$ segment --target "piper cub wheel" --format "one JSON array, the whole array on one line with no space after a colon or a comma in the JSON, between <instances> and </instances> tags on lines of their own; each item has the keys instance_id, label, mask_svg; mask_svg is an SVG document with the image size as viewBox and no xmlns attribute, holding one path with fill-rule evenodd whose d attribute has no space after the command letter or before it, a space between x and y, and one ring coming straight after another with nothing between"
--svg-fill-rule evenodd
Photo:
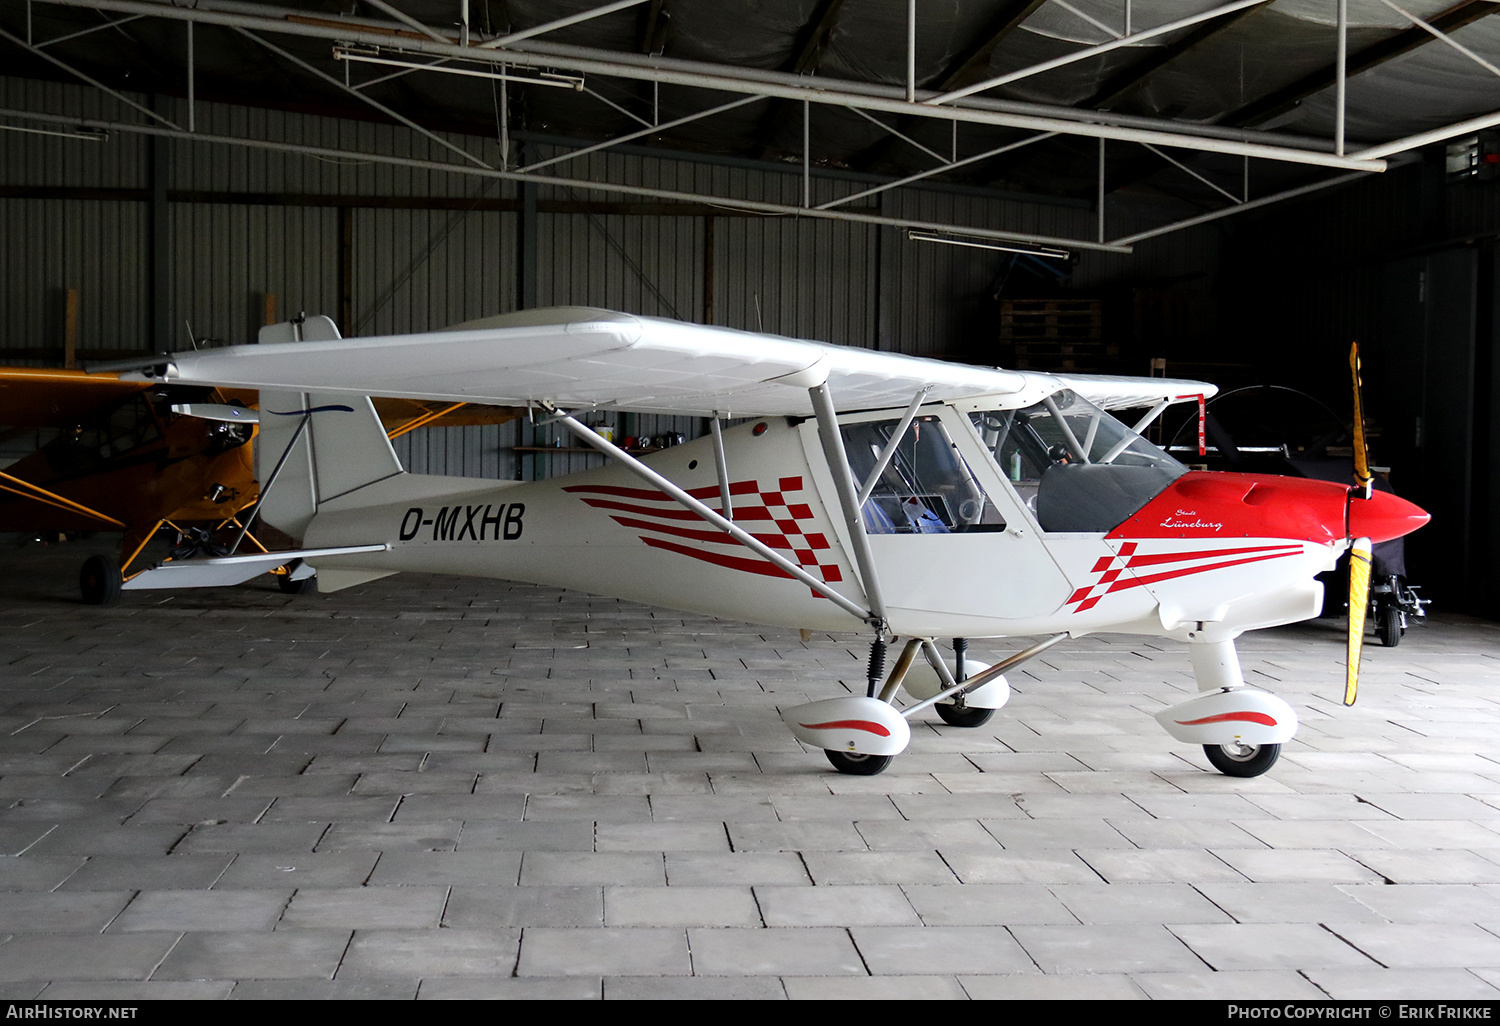
<instances>
[{"instance_id":1,"label":"piper cub wheel","mask_svg":"<svg viewBox=\"0 0 1500 1026\"><path fill-rule=\"evenodd\" d=\"M825 749L826 756L835 769L842 773L867 776L879 774L886 769L894 757L889 755L883 756L849 753Z\"/></svg>"},{"instance_id":2,"label":"piper cub wheel","mask_svg":"<svg viewBox=\"0 0 1500 1026\"><path fill-rule=\"evenodd\" d=\"M1204 745L1204 752L1215 768L1226 775L1238 777L1255 777L1268 771L1279 757L1280 744L1251 745L1247 744Z\"/></svg>"},{"instance_id":3,"label":"piper cub wheel","mask_svg":"<svg viewBox=\"0 0 1500 1026\"><path fill-rule=\"evenodd\" d=\"M279 590L284 594L295 595L305 595L317 593L316 576L295 580L288 575L278 575L276 579Z\"/></svg>"},{"instance_id":4,"label":"piper cub wheel","mask_svg":"<svg viewBox=\"0 0 1500 1026\"><path fill-rule=\"evenodd\" d=\"M83 601L88 604L97 605L111 605L118 601L122 592L122 576L115 562L103 556L95 555L86 560L80 571L80 589Z\"/></svg>"}]
</instances>

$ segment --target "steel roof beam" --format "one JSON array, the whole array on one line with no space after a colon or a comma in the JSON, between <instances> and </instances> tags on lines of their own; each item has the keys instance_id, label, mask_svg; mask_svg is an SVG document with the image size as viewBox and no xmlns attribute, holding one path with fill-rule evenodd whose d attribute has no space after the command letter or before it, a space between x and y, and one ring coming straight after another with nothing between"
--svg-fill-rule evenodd
<instances>
[{"instance_id":1,"label":"steel roof beam","mask_svg":"<svg viewBox=\"0 0 1500 1026\"><path fill-rule=\"evenodd\" d=\"M909 175L903 178L876 186L820 204L817 209L831 209L862 198L906 185L970 164L998 156L1006 152L1018 149L1043 140L1055 137L1055 133L1042 133L966 158L946 163L936 167Z\"/></svg>"},{"instance_id":2,"label":"steel roof beam","mask_svg":"<svg viewBox=\"0 0 1500 1026\"><path fill-rule=\"evenodd\" d=\"M751 213L797 216L920 230L958 232L974 237L1054 247L1130 253L1130 247L1094 241L1043 236L986 227L975 227L847 211L810 209L800 206L615 183L521 173L432 160L228 136L197 133L81 117L0 108L0 117L5 117L147 135L200 143L247 147L317 157L373 163L550 186L639 196L672 201L710 204Z\"/></svg>"},{"instance_id":3,"label":"steel roof beam","mask_svg":"<svg viewBox=\"0 0 1500 1026\"><path fill-rule=\"evenodd\" d=\"M651 125L646 128L593 145L584 146L560 155L515 168L519 173L533 172L543 167L568 161L587 154L619 145L650 135L765 99L763 96L750 96L737 99L710 109L701 111L664 123Z\"/></svg>"},{"instance_id":4,"label":"steel roof beam","mask_svg":"<svg viewBox=\"0 0 1500 1026\"><path fill-rule=\"evenodd\" d=\"M986 71L996 49L1009 36L1047 0L1012 0L999 13L980 42L972 46L940 75L937 88L939 92L957 89L970 83ZM850 166L867 171L880 162L894 148L895 140L887 136L868 146L850 161ZM903 118L900 124L903 131L912 131L911 118ZM956 151L951 158L957 162Z\"/></svg>"},{"instance_id":5,"label":"steel roof beam","mask_svg":"<svg viewBox=\"0 0 1500 1026\"><path fill-rule=\"evenodd\" d=\"M1230 29L1264 10L1266 5L1260 5L1222 14L1216 18L1201 24L1176 42L1166 47L1156 56L1125 69L1106 80L1100 88L1079 106L1110 111L1149 81L1153 76L1180 58L1196 50ZM1001 163L995 174L1002 175L1017 164L1017 158L1011 158Z\"/></svg>"},{"instance_id":6,"label":"steel roof beam","mask_svg":"<svg viewBox=\"0 0 1500 1026\"><path fill-rule=\"evenodd\" d=\"M1100 87L1082 106L1107 110L1114 107L1148 82L1151 77L1182 57L1194 51L1216 37L1265 9L1262 5L1242 10L1203 24L1176 42L1164 48L1158 55L1124 70L1108 79Z\"/></svg>"},{"instance_id":7,"label":"steel roof beam","mask_svg":"<svg viewBox=\"0 0 1500 1026\"><path fill-rule=\"evenodd\" d=\"M1465 0L1433 17L1429 23L1414 23L1412 27L1344 58L1344 78L1349 78L1431 43L1448 33L1496 12L1498 6L1491 0ZM1330 87L1337 87L1340 77L1338 60L1329 65L1224 116L1220 123L1243 127L1263 122L1292 109L1304 99ZM1352 157L1385 157L1422 145L1495 124L1494 119L1478 118L1406 138L1363 148L1348 155ZM1143 156L1127 163L1110 181L1111 191L1145 178L1163 166L1163 161L1154 156Z\"/></svg>"},{"instance_id":8,"label":"steel roof beam","mask_svg":"<svg viewBox=\"0 0 1500 1026\"><path fill-rule=\"evenodd\" d=\"M1265 5L1271 0L1236 0L1224 6L1117 38L1108 42L1088 47L1036 65L1003 75L990 78L938 95L922 102L932 105L941 105L964 97L1074 63L1100 56L1120 48L1246 9Z\"/></svg>"},{"instance_id":9,"label":"steel roof beam","mask_svg":"<svg viewBox=\"0 0 1500 1026\"><path fill-rule=\"evenodd\" d=\"M936 109L922 102L935 94L921 90L916 103L907 103L902 87L759 70L528 41L525 48L499 51L437 43L410 32L307 19L301 13L262 7L258 10L281 14L282 18L236 13L248 6L224 0L200 0L193 8L177 7L160 0L35 0L61 6L94 8L125 13L147 13L170 19L239 26L261 31L386 47L435 56L569 70L731 92L757 94L981 124L1108 138L1138 139L1170 146L1367 170L1382 168L1325 155L1325 141L1293 139L1269 133L1254 133L1062 107L972 98Z\"/></svg>"},{"instance_id":10,"label":"steel roof beam","mask_svg":"<svg viewBox=\"0 0 1500 1026\"><path fill-rule=\"evenodd\" d=\"M790 74L802 76L815 73L821 63L844 0L821 0L821 6L815 13L814 20L805 27L797 54L785 69ZM778 98L762 118L755 133L757 142L753 149L755 156L763 159L772 148L777 129L788 120L790 101Z\"/></svg>"},{"instance_id":11,"label":"steel roof beam","mask_svg":"<svg viewBox=\"0 0 1500 1026\"><path fill-rule=\"evenodd\" d=\"M994 50L1040 7L1048 0L1012 0L998 15L983 39L940 76L938 91L951 91L967 85L990 64Z\"/></svg>"},{"instance_id":12,"label":"steel roof beam","mask_svg":"<svg viewBox=\"0 0 1500 1026\"><path fill-rule=\"evenodd\" d=\"M647 0L616 0L616 2L568 16L524 30L510 33L476 45L480 48L488 49L509 47L518 42L575 24L647 2ZM444 41L440 36L439 41Z\"/></svg>"},{"instance_id":13,"label":"steel roof beam","mask_svg":"<svg viewBox=\"0 0 1500 1026\"><path fill-rule=\"evenodd\" d=\"M1303 100L1337 83L1337 65L1330 64L1217 119L1215 123L1242 127L1260 124L1292 109ZM1434 42L1436 37L1415 25L1349 56L1345 75L1352 77ZM1491 0L1464 0L1430 19L1430 25L1441 33L1449 33L1495 12L1498 6Z\"/></svg>"},{"instance_id":14,"label":"steel roof beam","mask_svg":"<svg viewBox=\"0 0 1500 1026\"><path fill-rule=\"evenodd\" d=\"M449 38L441 34L396 8L384 0L364 0L370 5L384 12L394 19L438 42L450 42Z\"/></svg>"},{"instance_id":15,"label":"steel roof beam","mask_svg":"<svg viewBox=\"0 0 1500 1026\"><path fill-rule=\"evenodd\" d=\"M480 167L489 168L489 164L381 103L344 84L332 76L314 67L292 54L244 29L236 27L235 31L280 57L339 90L349 94L416 132L446 148L452 152Z\"/></svg>"},{"instance_id":16,"label":"steel roof beam","mask_svg":"<svg viewBox=\"0 0 1500 1026\"><path fill-rule=\"evenodd\" d=\"M165 125L175 128L179 127L173 122L69 65L64 61L42 50L39 46L33 45L1 28L0 37L9 41L57 67L66 73L84 82L130 107Z\"/></svg>"},{"instance_id":17,"label":"steel roof beam","mask_svg":"<svg viewBox=\"0 0 1500 1026\"><path fill-rule=\"evenodd\" d=\"M1332 187L1348 183L1364 177L1361 173L1353 173L1290 189L1252 201L1240 202L1235 205L1187 219L1112 240L1117 245L1133 245L1138 242L1249 211Z\"/></svg>"}]
</instances>

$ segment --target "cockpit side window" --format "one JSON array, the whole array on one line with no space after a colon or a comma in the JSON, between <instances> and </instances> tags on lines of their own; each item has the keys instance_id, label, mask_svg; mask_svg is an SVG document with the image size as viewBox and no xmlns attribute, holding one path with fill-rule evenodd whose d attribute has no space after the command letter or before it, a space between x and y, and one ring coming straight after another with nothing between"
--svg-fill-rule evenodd
<instances>
[{"instance_id":1,"label":"cockpit side window","mask_svg":"<svg viewBox=\"0 0 1500 1026\"><path fill-rule=\"evenodd\" d=\"M995 462L1045 532L1105 532L1115 528L1184 472L1187 468L1104 411L1066 389L1033 406L1017 410L983 411L972 414L974 425Z\"/></svg>"},{"instance_id":2,"label":"cockpit side window","mask_svg":"<svg viewBox=\"0 0 1500 1026\"><path fill-rule=\"evenodd\" d=\"M929 534L998 531L1005 528L1005 521L985 494L938 416L916 417L892 449L892 438L901 421L889 420L844 425L842 432L856 486L863 488L889 449L890 455L860 511L867 534Z\"/></svg>"}]
</instances>

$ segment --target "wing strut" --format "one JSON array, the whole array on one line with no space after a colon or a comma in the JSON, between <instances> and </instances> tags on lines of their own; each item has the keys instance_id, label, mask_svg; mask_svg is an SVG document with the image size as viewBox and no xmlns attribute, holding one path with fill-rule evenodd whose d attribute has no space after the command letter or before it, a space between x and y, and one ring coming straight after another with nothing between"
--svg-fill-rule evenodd
<instances>
[{"instance_id":1,"label":"wing strut","mask_svg":"<svg viewBox=\"0 0 1500 1026\"><path fill-rule=\"evenodd\" d=\"M720 490L721 510L726 519L733 521L733 509L730 483L719 415L717 411L711 420L713 443L717 476Z\"/></svg>"},{"instance_id":2,"label":"wing strut","mask_svg":"<svg viewBox=\"0 0 1500 1026\"><path fill-rule=\"evenodd\" d=\"M19 486L18 488L0 484L0 491L8 492L70 512L74 512L97 519L120 528L127 526L124 522L89 508L39 486L0 471L0 480Z\"/></svg>"},{"instance_id":3,"label":"wing strut","mask_svg":"<svg viewBox=\"0 0 1500 1026\"><path fill-rule=\"evenodd\" d=\"M850 543L867 599L871 603L873 620L869 621L876 626L879 633L885 632L886 613L873 558L860 514L860 501L844 445L830 391L825 382L808 388L819 426L818 432L827 463L834 480ZM907 410L909 416L915 413L915 404Z\"/></svg>"},{"instance_id":4,"label":"wing strut","mask_svg":"<svg viewBox=\"0 0 1500 1026\"><path fill-rule=\"evenodd\" d=\"M755 553L835 603L863 622L873 623L880 619L876 613L865 609L757 539L710 507L694 498L671 481L581 423L570 414L548 410L556 414L551 419L562 424L581 441L620 462L633 472L715 527L724 531Z\"/></svg>"},{"instance_id":5,"label":"wing strut","mask_svg":"<svg viewBox=\"0 0 1500 1026\"><path fill-rule=\"evenodd\" d=\"M905 434L927 394L928 389L924 387L917 392L910 403L896 429L892 433L889 441L878 457L875 465L859 492L858 505L862 508L894 456Z\"/></svg>"}]
</instances>

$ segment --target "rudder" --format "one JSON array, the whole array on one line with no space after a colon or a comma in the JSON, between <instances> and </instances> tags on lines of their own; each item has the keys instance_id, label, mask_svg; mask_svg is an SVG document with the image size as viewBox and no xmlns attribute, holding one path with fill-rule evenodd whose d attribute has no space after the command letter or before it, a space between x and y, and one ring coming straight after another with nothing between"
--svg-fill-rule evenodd
<instances>
[{"instance_id":1,"label":"rudder","mask_svg":"<svg viewBox=\"0 0 1500 1026\"><path fill-rule=\"evenodd\" d=\"M403 471L369 397L340 393L261 390L255 469L262 489L261 519L300 540L321 503ZM259 344L340 340L342 336L330 318L318 314L264 327L259 332Z\"/></svg>"}]
</instances>

